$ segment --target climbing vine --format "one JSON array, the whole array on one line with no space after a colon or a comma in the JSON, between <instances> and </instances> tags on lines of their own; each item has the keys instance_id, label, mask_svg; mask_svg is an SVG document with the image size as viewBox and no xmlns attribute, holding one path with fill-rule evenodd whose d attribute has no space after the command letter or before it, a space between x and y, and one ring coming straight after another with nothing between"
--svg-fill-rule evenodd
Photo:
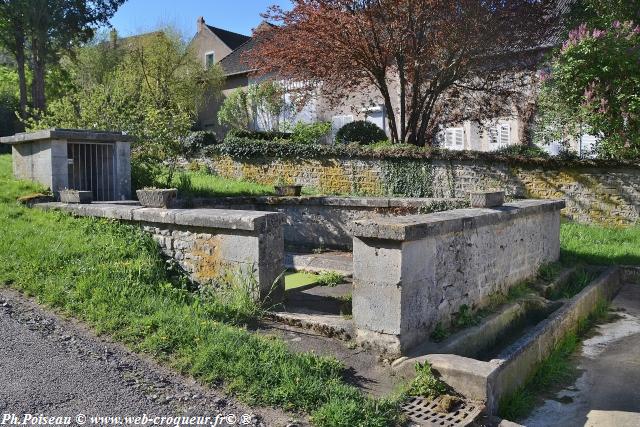
<instances>
[{"instance_id":1,"label":"climbing vine","mask_svg":"<svg viewBox=\"0 0 640 427\"><path fill-rule=\"evenodd\" d=\"M434 176L433 166L430 162L400 159L382 161L382 168L384 184L384 189L388 195L410 197L434 197L434 188L433 184Z\"/></svg>"}]
</instances>

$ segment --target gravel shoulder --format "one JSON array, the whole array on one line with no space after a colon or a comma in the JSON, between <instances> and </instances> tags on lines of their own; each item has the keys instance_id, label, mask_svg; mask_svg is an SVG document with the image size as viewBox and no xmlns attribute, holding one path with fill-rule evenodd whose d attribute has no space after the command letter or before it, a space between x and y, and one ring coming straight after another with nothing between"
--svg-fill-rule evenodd
<instances>
[{"instance_id":1,"label":"gravel shoulder","mask_svg":"<svg viewBox=\"0 0 640 427\"><path fill-rule=\"evenodd\" d=\"M191 378L186 378L146 357L131 352L123 346L104 337L100 337L80 322L62 317L42 307L29 298L7 287L0 287L0 400L0 415L15 414L22 420L23 414L32 414L72 418L72 425L82 425L75 418L80 414L87 416L86 424L91 424L90 417L141 417L145 414L150 417L205 416L211 417L205 425L215 425L217 416L218 426L235 425L270 426L307 425L306 421L295 421L295 416L269 408L250 408L225 395L222 391L199 384Z\"/></svg>"}]
</instances>

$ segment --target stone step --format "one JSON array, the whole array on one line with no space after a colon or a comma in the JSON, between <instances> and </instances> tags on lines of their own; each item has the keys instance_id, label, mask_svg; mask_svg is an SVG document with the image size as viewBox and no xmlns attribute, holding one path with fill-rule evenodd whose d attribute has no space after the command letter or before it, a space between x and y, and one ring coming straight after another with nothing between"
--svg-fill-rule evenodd
<instances>
[{"instance_id":1,"label":"stone step","mask_svg":"<svg viewBox=\"0 0 640 427\"><path fill-rule=\"evenodd\" d=\"M335 271L347 277L353 276L353 257L351 252L343 252L331 251L318 254L299 253L289 252L285 253L285 258L284 262L287 269L298 271L318 272Z\"/></svg>"}]
</instances>

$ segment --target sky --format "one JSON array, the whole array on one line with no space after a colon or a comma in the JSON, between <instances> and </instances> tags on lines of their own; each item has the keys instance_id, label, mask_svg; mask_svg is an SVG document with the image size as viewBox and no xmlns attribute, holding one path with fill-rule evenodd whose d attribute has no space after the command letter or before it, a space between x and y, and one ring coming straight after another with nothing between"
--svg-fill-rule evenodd
<instances>
[{"instance_id":1,"label":"sky","mask_svg":"<svg viewBox=\"0 0 640 427\"><path fill-rule=\"evenodd\" d=\"M110 21L112 26L117 29L120 36L127 36L147 32L168 25L177 28L184 37L189 38L196 34L196 21L199 16L203 16L207 24L243 34L250 35L252 30L262 21L260 14L267 10L270 5L275 4L285 7L290 7L291 3L289 0L127 0L120 8Z\"/></svg>"}]
</instances>

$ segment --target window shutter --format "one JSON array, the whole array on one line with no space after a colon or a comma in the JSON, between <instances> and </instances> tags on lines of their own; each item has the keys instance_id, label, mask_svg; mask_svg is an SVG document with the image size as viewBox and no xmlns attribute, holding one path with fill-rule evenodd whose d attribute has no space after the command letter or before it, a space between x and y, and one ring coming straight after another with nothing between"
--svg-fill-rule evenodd
<instances>
[{"instance_id":1,"label":"window shutter","mask_svg":"<svg viewBox=\"0 0 640 427\"><path fill-rule=\"evenodd\" d=\"M459 129L455 129L455 143L458 148L462 148L464 144L464 132L462 128L457 128Z\"/></svg>"},{"instance_id":2,"label":"window shutter","mask_svg":"<svg viewBox=\"0 0 640 427\"><path fill-rule=\"evenodd\" d=\"M501 124L500 127L500 144L503 145L509 145L511 140L510 131L510 125L508 124Z\"/></svg>"},{"instance_id":3,"label":"window shutter","mask_svg":"<svg viewBox=\"0 0 640 427\"><path fill-rule=\"evenodd\" d=\"M489 139L491 144L497 144L499 140L499 134L500 134L498 126L492 126L489 130Z\"/></svg>"}]
</instances>

